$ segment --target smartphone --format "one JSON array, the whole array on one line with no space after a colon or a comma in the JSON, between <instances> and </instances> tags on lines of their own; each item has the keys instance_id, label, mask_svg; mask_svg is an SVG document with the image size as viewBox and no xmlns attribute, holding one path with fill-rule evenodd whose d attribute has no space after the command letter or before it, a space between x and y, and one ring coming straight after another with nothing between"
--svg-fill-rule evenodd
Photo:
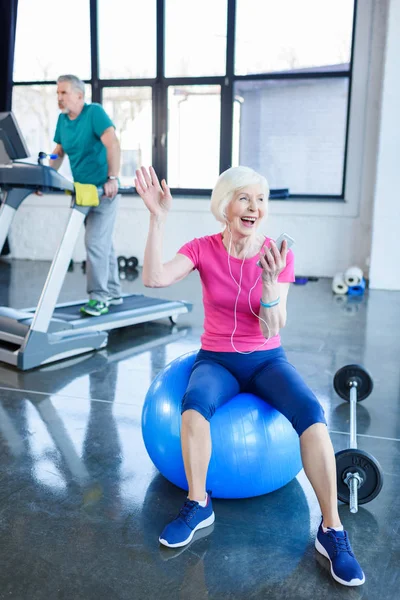
<instances>
[{"instance_id":1,"label":"smartphone","mask_svg":"<svg viewBox=\"0 0 400 600\"><path fill-rule=\"evenodd\" d=\"M285 233L282 233L278 238L275 243L279 252L281 251L282 244L284 240L287 242L287 249L291 248L295 242L295 241L292 237ZM261 262L259 260L256 265L262 268Z\"/></svg>"}]
</instances>

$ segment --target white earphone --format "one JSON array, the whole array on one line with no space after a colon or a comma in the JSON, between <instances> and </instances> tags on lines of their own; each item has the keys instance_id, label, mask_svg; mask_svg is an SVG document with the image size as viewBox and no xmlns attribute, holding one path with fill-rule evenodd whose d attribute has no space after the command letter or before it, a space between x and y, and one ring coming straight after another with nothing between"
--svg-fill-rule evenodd
<instances>
[{"instance_id":1,"label":"white earphone","mask_svg":"<svg viewBox=\"0 0 400 600\"><path fill-rule=\"evenodd\" d=\"M249 351L241 351L236 348L234 342L234 337L237 327L237 306L241 291L241 286L242 282L244 261L245 261L247 254L247 250L246 252L241 265L239 282L238 283L232 273L230 260L232 241L232 235L228 222L228 230L230 234L230 238L228 250L228 266L231 278L238 287L238 291L235 302L234 309L234 328L231 334L231 345L234 351L241 354L250 354L262 348L270 339L270 329L266 321L254 312L251 306L251 293L259 281L262 274L262 270L248 294L248 303L251 313L264 323L268 330L268 338L266 338L265 342L253 350Z\"/></svg>"}]
</instances>

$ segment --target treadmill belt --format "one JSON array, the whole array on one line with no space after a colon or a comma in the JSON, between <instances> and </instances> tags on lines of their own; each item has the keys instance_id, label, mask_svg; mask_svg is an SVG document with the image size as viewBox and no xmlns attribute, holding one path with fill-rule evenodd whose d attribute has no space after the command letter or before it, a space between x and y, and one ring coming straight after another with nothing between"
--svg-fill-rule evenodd
<instances>
[{"instance_id":1,"label":"treadmill belt","mask_svg":"<svg viewBox=\"0 0 400 600\"><path fill-rule=\"evenodd\" d=\"M149 297L142 295L130 295L123 298L123 303L119 305L110 305L107 315L111 315L116 312L120 314L126 311L130 311L149 307L158 306L165 304L169 304L173 301ZM81 316L83 320L87 318L91 319L91 316L80 313L80 309L85 303L71 305L69 306L59 307L54 310L53 317L68 320L74 320Z\"/></svg>"}]
</instances>

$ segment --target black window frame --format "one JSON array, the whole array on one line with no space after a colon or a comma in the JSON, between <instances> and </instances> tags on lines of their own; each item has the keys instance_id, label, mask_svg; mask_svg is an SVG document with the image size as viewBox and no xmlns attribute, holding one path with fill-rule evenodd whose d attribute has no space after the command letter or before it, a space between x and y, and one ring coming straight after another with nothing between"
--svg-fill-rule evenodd
<instances>
[{"instance_id":1,"label":"black window frame","mask_svg":"<svg viewBox=\"0 0 400 600\"><path fill-rule=\"evenodd\" d=\"M219 85L221 89L221 115L219 173L231 167L232 158L234 94L234 85L236 81L256 81L337 78L348 78L348 92L342 184L341 194L291 194L289 189L272 189L270 199L333 201L345 201L345 195L351 98L352 94L353 62L358 0L353 0L354 4L350 62L348 70L333 70L320 68L316 71L312 69L303 69L299 72L266 73L245 75L235 75L235 55L236 0L227 0L227 26L226 73L220 76L186 77L165 77L165 0L156 0L157 21L156 26L156 78L134 79L101 79L99 75L99 51L98 6L97 0L89 0L90 6L91 70L91 80L83 80L92 87L92 102L102 103L103 89L117 87L152 87L152 122L153 130L152 157L153 165L160 178L167 178L168 128L167 118L168 110L168 87L179 85ZM170 188L174 196L199 197L209 196L212 190L195 188ZM55 85L57 81L14 81L12 86Z\"/></svg>"}]
</instances>

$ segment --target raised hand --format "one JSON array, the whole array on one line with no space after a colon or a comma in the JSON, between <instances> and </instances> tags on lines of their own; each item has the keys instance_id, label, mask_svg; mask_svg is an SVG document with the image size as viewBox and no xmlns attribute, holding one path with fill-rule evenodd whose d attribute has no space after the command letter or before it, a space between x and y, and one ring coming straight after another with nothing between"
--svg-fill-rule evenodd
<instances>
[{"instance_id":1,"label":"raised hand","mask_svg":"<svg viewBox=\"0 0 400 600\"><path fill-rule=\"evenodd\" d=\"M148 172L145 167L141 167L141 169L136 171L135 185L137 193L140 195L151 214L157 216L166 215L170 208L172 203L172 197L168 186L164 178L160 184L157 175L153 167L150 167Z\"/></svg>"},{"instance_id":2,"label":"raised hand","mask_svg":"<svg viewBox=\"0 0 400 600\"><path fill-rule=\"evenodd\" d=\"M273 284L277 283L279 275L286 265L286 260L288 249L286 240L283 241L280 253L275 243L271 239L271 244L270 248L264 246L260 254L260 261L263 269L262 278L264 284Z\"/></svg>"}]
</instances>

